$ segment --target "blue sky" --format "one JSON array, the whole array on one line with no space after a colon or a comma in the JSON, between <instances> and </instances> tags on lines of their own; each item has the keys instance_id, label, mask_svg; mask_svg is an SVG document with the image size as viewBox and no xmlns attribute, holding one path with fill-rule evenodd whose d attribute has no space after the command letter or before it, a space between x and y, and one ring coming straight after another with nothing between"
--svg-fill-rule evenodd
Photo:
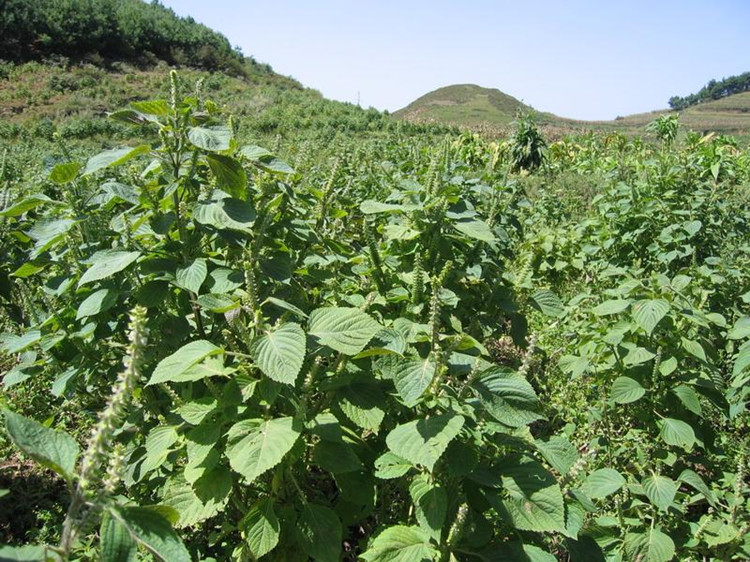
<instances>
[{"instance_id":1,"label":"blue sky","mask_svg":"<svg viewBox=\"0 0 750 562\"><path fill-rule=\"evenodd\" d=\"M221 32L245 53L331 98L368 106L395 111L427 92L448 84L471 83L497 88L538 109L577 119L612 119L617 116L665 108L670 96L691 94L712 78L719 78L750 71L750 0L599 0L518 1L336 0L278 1L235 0L162 0L163 4Z\"/></svg>"}]
</instances>

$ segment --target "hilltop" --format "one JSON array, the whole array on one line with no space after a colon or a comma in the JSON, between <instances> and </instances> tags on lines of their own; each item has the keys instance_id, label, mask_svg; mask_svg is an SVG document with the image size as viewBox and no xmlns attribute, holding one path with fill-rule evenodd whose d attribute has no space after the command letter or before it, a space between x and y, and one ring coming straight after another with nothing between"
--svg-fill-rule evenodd
<instances>
[{"instance_id":1,"label":"hilltop","mask_svg":"<svg viewBox=\"0 0 750 562\"><path fill-rule=\"evenodd\" d=\"M412 122L433 123L483 129L507 129L519 112L534 111L531 107L497 89L470 84L461 84L443 87L422 96L407 106L393 113L396 118ZM717 133L744 136L750 132L750 91L691 106L679 113L681 123L685 128L700 131L713 131ZM660 115L673 112L670 108L622 117L607 121L590 121L571 119L544 112L536 112L537 122L549 129L555 129L563 133L590 130L613 131L641 134L645 125Z\"/></svg>"}]
</instances>

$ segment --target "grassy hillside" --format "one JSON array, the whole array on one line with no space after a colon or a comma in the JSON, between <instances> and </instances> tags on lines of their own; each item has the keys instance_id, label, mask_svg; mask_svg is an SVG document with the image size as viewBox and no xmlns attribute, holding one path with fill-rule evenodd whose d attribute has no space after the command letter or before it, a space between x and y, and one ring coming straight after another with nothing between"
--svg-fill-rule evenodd
<instances>
[{"instance_id":1,"label":"grassy hillside","mask_svg":"<svg viewBox=\"0 0 750 562\"><path fill-rule=\"evenodd\" d=\"M422 96L404 108L394 113L394 117L414 122L430 122L455 125L462 127L485 129L504 134L519 111L529 111L530 107L499 90L467 84L444 87ZM750 133L750 93L740 93L718 100L695 105L680 113L680 121L684 128L699 131L710 131L747 138ZM660 115L672 111L665 109L622 117L609 121L590 121L569 119L549 113L539 113L536 120L554 136L590 130L618 131L630 134L642 134L644 126Z\"/></svg>"}]
</instances>

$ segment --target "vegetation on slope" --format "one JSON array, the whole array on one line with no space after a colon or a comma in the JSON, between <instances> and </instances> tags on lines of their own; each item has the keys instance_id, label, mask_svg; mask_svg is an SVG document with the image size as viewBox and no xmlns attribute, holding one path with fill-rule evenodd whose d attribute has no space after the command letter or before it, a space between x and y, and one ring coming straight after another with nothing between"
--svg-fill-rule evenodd
<instances>
[{"instance_id":1,"label":"vegetation on slope","mask_svg":"<svg viewBox=\"0 0 750 562\"><path fill-rule=\"evenodd\" d=\"M718 81L714 79L710 80L706 85L697 92L683 97L678 96L674 96L669 99L669 105L672 109L681 110L711 100L718 100L736 94L750 91L750 72L746 72L736 76L731 76Z\"/></svg>"},{"instance_id":2,"label":"vegetation on slope","mask_svg":"<svg viewBox=\"0 0 750 562\"><path fill-rule=\"evenodd\" d=\"M4 0L0 20L0 52L3 58L14 61L40 60L54 55L79 60L84 59L124 61L152 65L159 60L172 64L214 70L221 69L230 73L241 75L245 72L244 58L241 53L233 49L226 37L188 17L184 19L157 2L147 3L140 0Z\"/></svg>"}]
</instances>

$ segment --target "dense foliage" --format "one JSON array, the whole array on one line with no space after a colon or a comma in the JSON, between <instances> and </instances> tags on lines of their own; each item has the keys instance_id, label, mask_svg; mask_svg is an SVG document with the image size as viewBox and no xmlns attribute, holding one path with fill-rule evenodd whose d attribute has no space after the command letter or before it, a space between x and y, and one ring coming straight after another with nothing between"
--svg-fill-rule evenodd
<instances>
[{"instance_id":1,"label":"dense foliage","mask_svg":"<svg viewBox=\"0 0 750 562\"><path fill-rule=\"evenodd\" d=\"M511 139L488 142L475 134L432 136L364 118L378 134L353 137L323 134L266 148L240 140L242 124L198 91L183 97L174 74L168 99L133 103L110 116L146 141L80 157L59 141L41 173L25 173L18 153L5 158L0 178L0 310L5 449L34 460L58 475L69 493L68 507L45 533L35 532L0 550L0 558L31 560L344 560L387 561L744 560L750 557L750 488L747 468L750 439L750 154L729 138L689 134L681 141L669 116L651 126L659 145L618 135L569 138L548 145L528 119ZM275 114L276 131L298 117L291 111ZM244 121L254 134L263 134L258 115Z\"/></svg>"},{"instance_id":2,"label":"dense foliage","mask_svg":"<svg viewBox=\"0 0 750 562\"><path fill-rule=\"evenodd\" d=\"M702 88L698 92L682 97L678 96L674 96L669 99L669 104L672 109L681 110L705 101L716 100L735 94L750 91L750 72L746 72L736 76L731 76L718 81L716 80L711 80Z\"/></svg>"},{"instance_id":3,"label":"dense foliage","mask_svg":"<svg viewBox=\"0 0 750 562\"><path fill-rule=\"evenodd\" d=\"M188 17L182 18L158 2L147 3L139 0L3 0L0 10L0 57L14 61L32 60L57 55L75 59L96 56L111 60L151 63L160 60L173 64L186 64L193 67L224 70L238 74L244 73L242 55L233 49L228 40L222 35Z\"/></svg>"}]
</instances>

